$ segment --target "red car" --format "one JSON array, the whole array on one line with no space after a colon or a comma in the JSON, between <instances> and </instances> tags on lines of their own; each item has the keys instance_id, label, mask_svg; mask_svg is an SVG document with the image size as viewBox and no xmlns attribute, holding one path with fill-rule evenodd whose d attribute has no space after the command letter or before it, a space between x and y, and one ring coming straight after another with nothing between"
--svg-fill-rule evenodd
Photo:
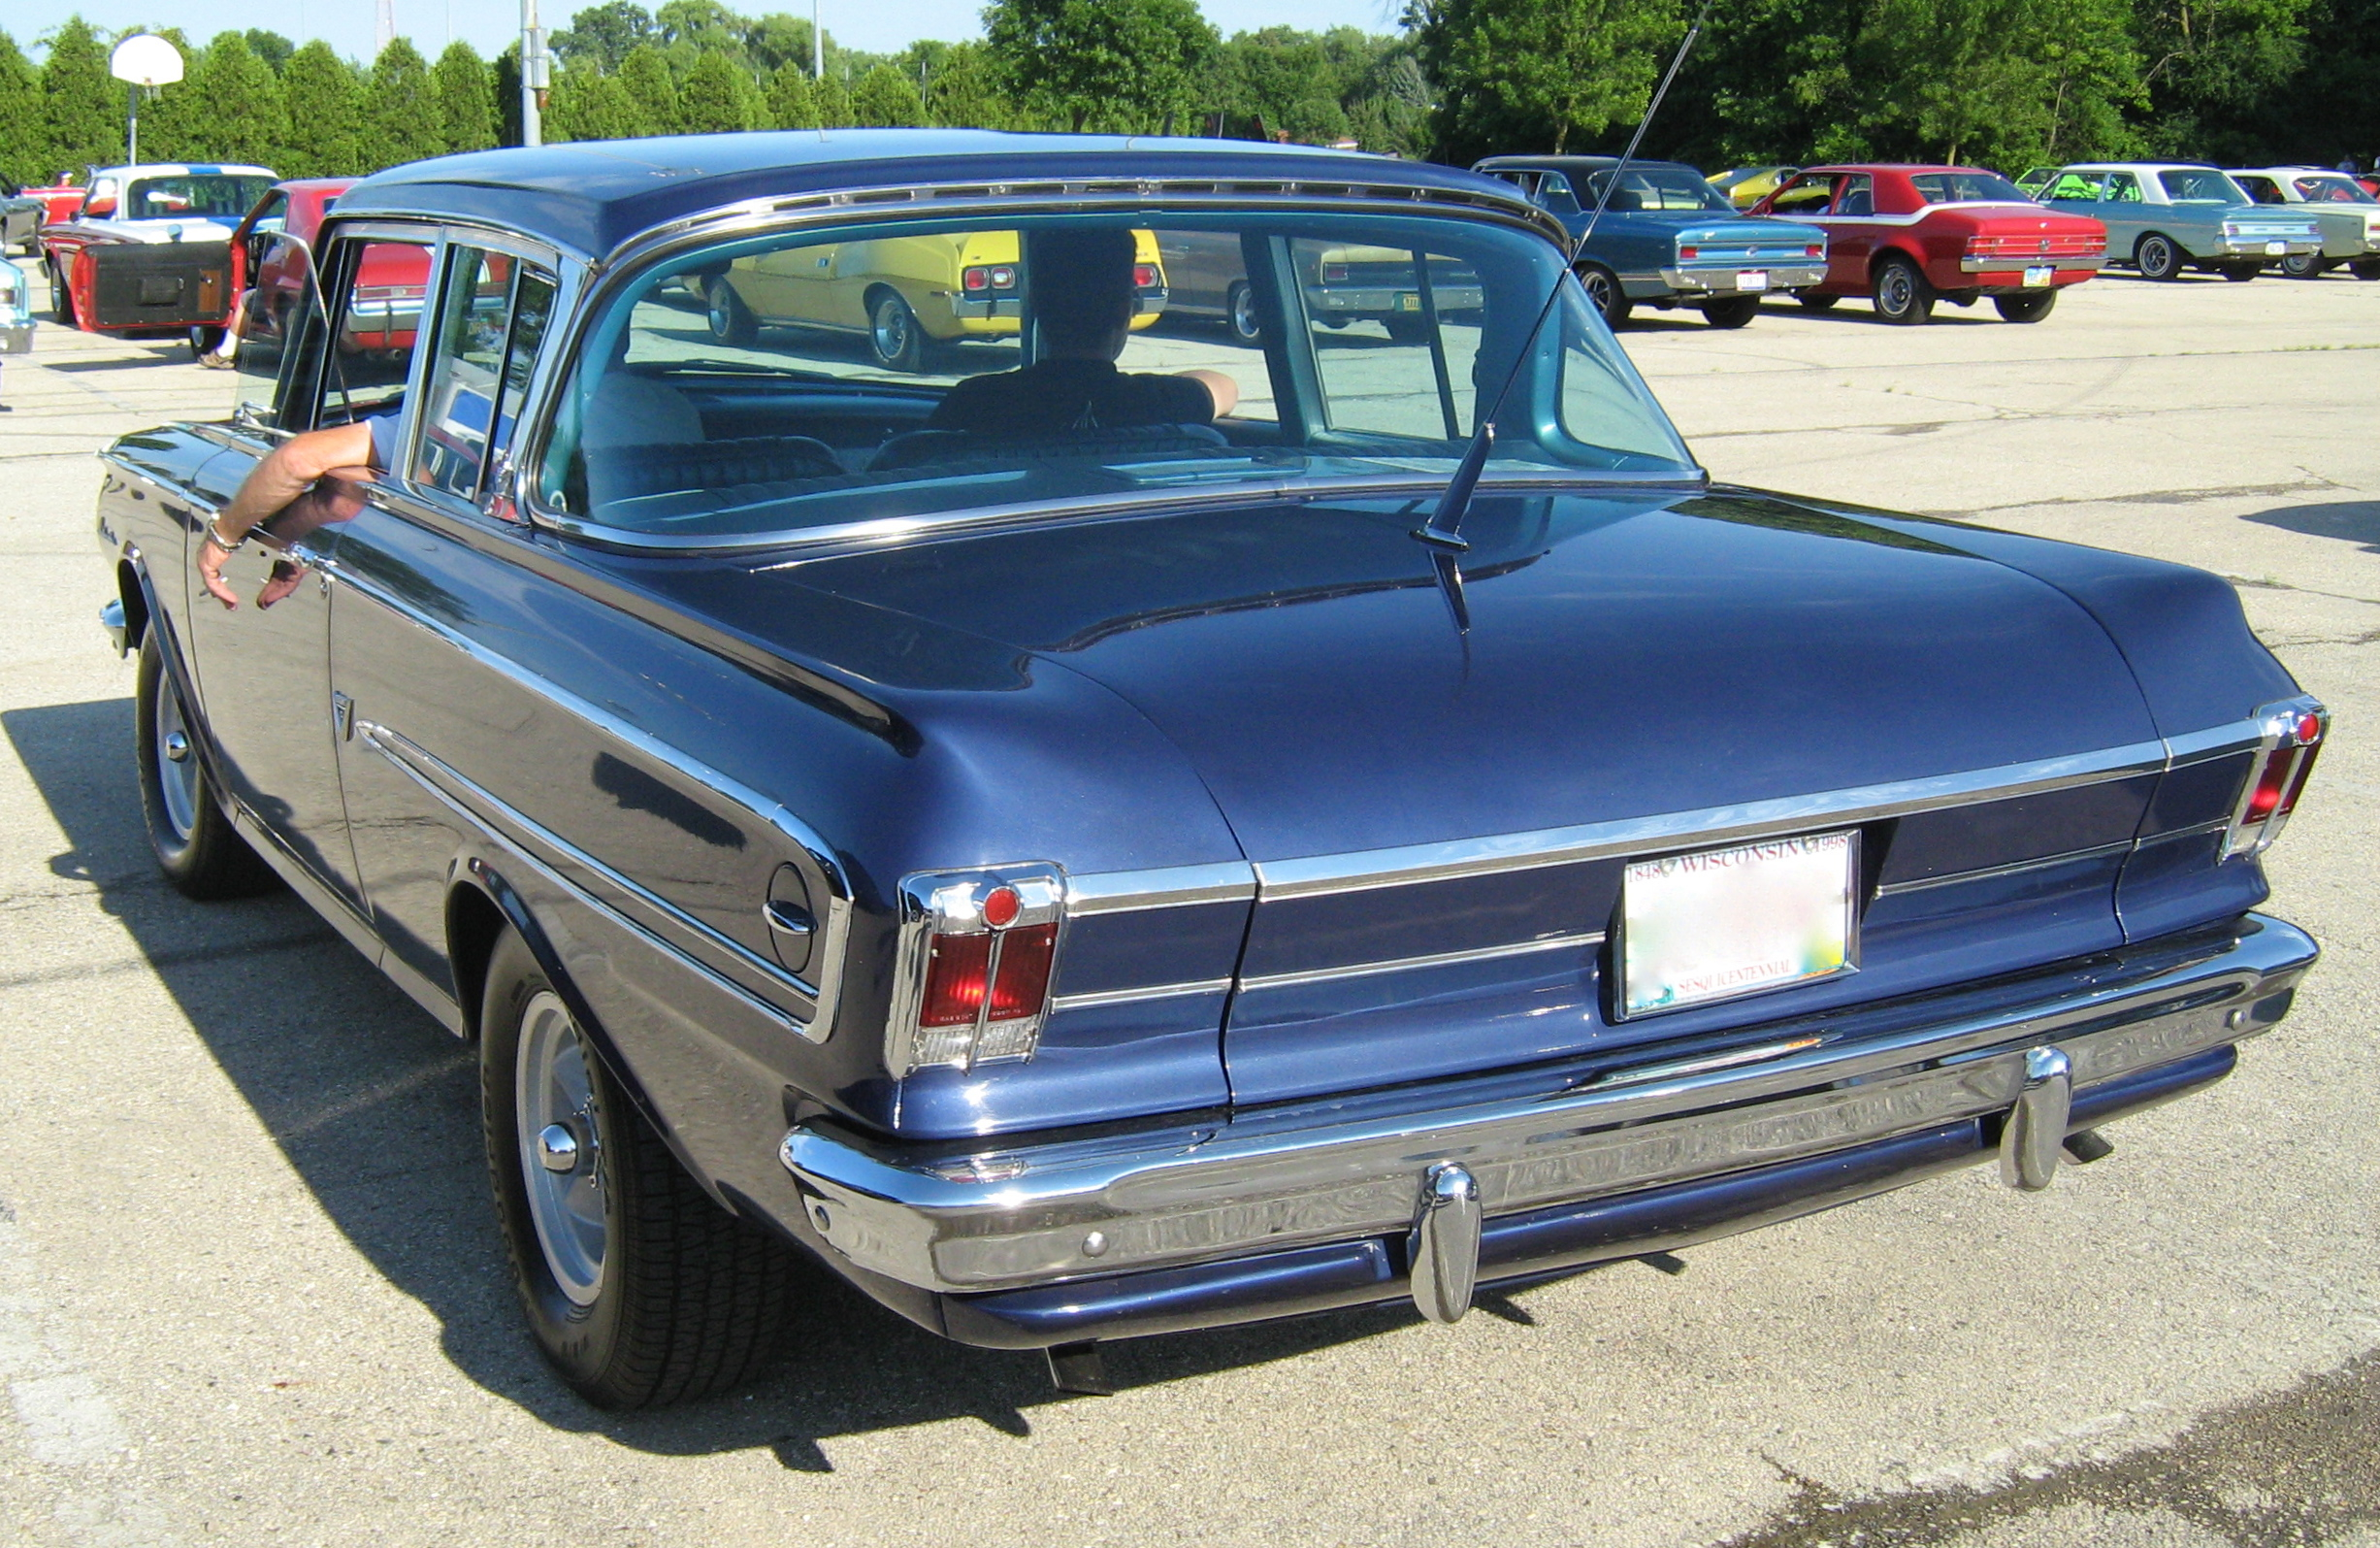
<instances>
[{"instance_id":1,"label":"red car","mask_svg":"<svg viewBox=\"0 0 2380 1548\"><path fill-rule=\"evenodd\" d=\"M2051 312L2059 289L2092 279L2106 256L2106 227L2096 218L2051 212L1994 172L1960 167L1871 164L1806 168L1750 212L1813 223L1829 234L1829 268L1825 281L1799 296L1802 306L1822 311L1845 296L1868 296L1881 320L1903 324L1926 323L1940 299L1966 307L1988 295L2005 320L2037 322Z\"/></svg>"},{"instance_id":2,"label":"red car","mask_svg":"<svg viewBox=\"0 0 2380 1548\"><path fill-rule=\"evenodd\" d=\"M286 321L304 298L310 272L310 250L332 202L358 179L285 180L274 184L240 222L230 240L232 309L247 308L244 336L261 341L281 336ZM350 331L349 344L358 348L409 350L429 275L431 255L427 248L390 244L366 248L356 298L380 304L380 314L391 326L376 332ZM221 328L192 329L194 351L212 347Z\"/></svg>"}]
</instances>

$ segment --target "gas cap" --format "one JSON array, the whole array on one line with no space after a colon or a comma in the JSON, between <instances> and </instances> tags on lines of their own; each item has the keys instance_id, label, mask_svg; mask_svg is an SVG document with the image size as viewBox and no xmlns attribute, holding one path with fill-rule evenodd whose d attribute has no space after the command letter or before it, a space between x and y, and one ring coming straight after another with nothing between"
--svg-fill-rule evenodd
<instances>
[{"instance_id":1,"label":"gas cap","mask_svg":"<svg viewBox=\"0 0 2380 1548\"><path fill-rule=\"evenodd\" d=\"M764 912L774 953L788 972L806 974L814 950L817 929L809 883L799 869L788 863L780 866L772 876Z\"/></svg>"}]
</instances>

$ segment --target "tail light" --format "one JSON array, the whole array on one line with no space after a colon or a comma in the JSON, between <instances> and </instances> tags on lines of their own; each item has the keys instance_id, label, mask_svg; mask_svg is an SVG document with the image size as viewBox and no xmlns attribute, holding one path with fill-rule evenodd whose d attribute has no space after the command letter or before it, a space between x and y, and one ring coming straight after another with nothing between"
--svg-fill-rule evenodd
<instances>
[{"instance_id":1,"label":"tail light","mask_svg":"<svg viewBox=\"0 0 2380 1548\"><path fill-rule=\"evenodd\" d=\"M1987 257L1997 255L2001 247L2000 239L1996 237L1982 236L1972 236L1967 244L1966 255L1970 257Z\"/></svg>"},{"instance_id":2,"label":"tail light","mask_svg":"<svg viewBox=\"0 0 2380 1548\"><path fill-rule=\"evenodd\" d=\"M1344 263L1325 263L1320 266L1322 282L1345 282L1349 278L1349 267Z\"/></svg>"},{"instance_id":3,"label":"tail light","mask_svg":"<svg viewBox=\"0 0 2380 1548\"><path fill-rule=\"evenodd\" d=\"M1806 256L1811 258L1822 258L1825 254L1825 247L1823 244L1817 243L1812 243L1806 246Z\"/></svg>"},{"instance_id":4,"label":"tail light","mask_svg":"<svg viewBox=\"0 0 2380 1548\"><path fill-rule=\"evenodd\" d=\"M1678 256L1680 261L1691 261L1699 257L1699 246L1683 245L1678 248Z\"/></svg>"},{"instance_id":5,"label":"tail light","mask_svg":"<svg viewBox=\"0 0 2380 1548\"><path fill-rule=\"evenodd\" d=\"M978 294L986 291L1014 289L1016 285L1016 268L1011 265L975 265L962 270L962 280L963 292L970 294Z\"/></svg>"},{"instance_id":6,"label":"tail light","mask_svg":"<svg viewBox=\"0 0 2380 1548\"><path fill-rule=\"evenodd\" d=\"M1136 288L1144 290L1155 289L1161 283L1157 267L1152 264L1135 264L1133 272L1133 282Z\"/></svg>"},{"instance_id":7,"label":"tail light","mask_svg":"<svg viewBox=\"0 0 2380 1548\"><path fill-rule=\"evenodd\" d=\"M2328 730L2329 713L2318 702L2305 698L2266 707L2256 713L2260 728L2259 751L2242 788L2225 841L2223 858L2260 854L2277 839L2303 791Z\"/></svg>"},{"instance_id":8,"label":"tail light","mask_svg":"<svg viewBox=\"0 0 2380 1548\"><path fill-rule=\"evenodd\" d=\"M901 883L900 956L887 1041L888 1067L897 1078L927 1066L953 1066L965 1070L986 1062L1031 1058L1047 1015L1064 898L1063 878L1054 867L1028 866L913 876Z\"/></svg>"}]
</instances>

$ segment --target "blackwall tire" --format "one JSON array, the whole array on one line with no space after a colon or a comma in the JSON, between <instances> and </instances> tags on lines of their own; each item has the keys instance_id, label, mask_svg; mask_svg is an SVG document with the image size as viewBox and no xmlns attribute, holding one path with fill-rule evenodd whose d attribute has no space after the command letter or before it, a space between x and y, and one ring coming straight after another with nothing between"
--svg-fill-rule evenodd
<instances>
[{"instance_id":1,"label":"blackwall tire","mask_svg":"<svg viewBox=\"0 0 2380 1548\"><path fill-rule=\"evenodd\" d=\"M1881 320L1898 325L1921 325L1930 321L1936 298L1934 290L1913 263L1904 257L1893 255L1885 258L1876 268L1873 280L1872 296L1876 313Z\"/></svg>"},{"instance_id":2,"label":"blackwall tire","mask_svg":"<svg viewBox=\"0 0 2380 1548\"><path fill-rule=\"evenodd\" d=\"M1707 323L1719 329L1737 329L1747 325L1759 313L1761 302L1758 296L1741 296L1709 302L1701 309Z\"/></svg>"},{"instance_id":3,"label":"blackwall tire","mask_svg":"<svg viewBox=\"0 0 2380 1548\"><path fill-rule=\"evenodd\" d=\"M197 745L198 730L185 710L166 663L159 629L152 624L144 634L138 661L135 702L137 773L147 829L154 858L170 883L190 899L211 900L250 896L277 888L279 880L232 825L213 787Z\"/></svg>"},{"instance_id":4,"label":"blackwall tire","mask_svg":"<svg viewBox=\"0 0 2380 1548\"><path fill-rule=\"evenodd\" d=\"M1833 294L1804 294L1797 297L1798 304L1805 310L1815 313L1831 311L1838 305L1842 297Z\"/></svg>"},{"instance_id":5,"label":"blackwall tire","mask_svg":"<svg viewBox=\"0 0 2380 1548\"><path fill-rule=\"evenodd\" d=\"M2178 279L2183 265L2180 249L2170 239L2157 233L2150 233L2138 239L2135 251L2135 266L2144 279L2159 281L2170 281Z\"/></svg>"},{"instance_id":6,"label":"blackwall tire","mask_svg":"<svg viewBox=\"0 0 2380 1548\"><path fill-rule=\"evenodd\" d=\"M2004 320L2015 323L2036 323L2048 316L2056 305L2057 293L2054 289L1993 296L1994 306Z\"/></svg>"},{"instance_id":7,"label":"blackwall tire","mask_svg":"<svg viewBox=\"0 0 2380 1548\"><path fill-rule=\"evenodd\" d=\"M758 334L758 320L725 276L712 277L705 290L705 321L711 337L721 344L740 346L754 344Z\"/></svg>"},{"instance_id":8,"label":"blackwall tire","mask_svg":"<svg viewBox=\"0 0 2380 1548\"><path fill-rule=\"evenodd\" d=\"M871 355L881 367L913 375L923 371L926 341L924 329L906 300L896 290L881 287L867 298L869 325L867 338Z\"/></svg>"},{"instance_id":9,"label":"blackwall tire","mask_svg":"<svg viewBox=\"0 0 2380 1548\"><path fill-rule=\"evenodd\" d=\"M1578 273L1590 300L1602 313L1609 327L1615 331L1627 324L1632 313L1632 305L1615 274L1600 265L1588 264L1581 267Z\"/></svg>"},{"instance_id":10,"label":"blackwall tire","mask_svg":"<svg viewBox=\"0 0 2380 1548\"><path fill-rule=\"evenodd\" d=\"M618 1409L657 1406L711 1396L745 1383L776 1356L800 1271L787 1243L727 1213L693 1181L604 1065L518 933L506 927L490 956L481 1009L480 1068L484 1139L496 1209L527 1321L540 1352L565 1382L597 1406Z\"/></svg>"}]
</instances>

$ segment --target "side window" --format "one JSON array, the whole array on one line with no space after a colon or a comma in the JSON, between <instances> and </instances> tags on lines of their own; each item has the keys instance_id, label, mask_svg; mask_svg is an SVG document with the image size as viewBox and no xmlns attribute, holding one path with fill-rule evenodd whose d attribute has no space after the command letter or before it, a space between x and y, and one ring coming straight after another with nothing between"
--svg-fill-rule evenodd
<instances>
[{"instance_id":1,"label":"side window","mask_svg":"<svg viewBox=\"0 0 2380 1548\"><path fill-rule=\"evenodd\" d=\"M429 244L372 239L342 244L332 255L331 270L340 288L324 373L322 407L316 424L326 426L350 423L395 410L402 402L420 330L433 255Z\"/></svg>"},{"instance_id":2,"label":"side window","mask_svg":"<svg viewBox=\"0 0 2380 1548\"><path fill-rule=\"evenodd\" d=\"M553 300L554 280L511 256L474 247L451 246L436 312L437 342L425 381L426 396L412 476L415 481L470 501L477 500L490 463L489 452L507 441Z\"/></svg>"},{"instance_id":3,"label":"side window","mask_svg":"<svg viewBox=\"0 0 2380 1548\"><path fill-rule=\"evenodd\" d=\"M1794 180L1776 195L1772 207L1775 213L1781 215L1809 216L1824 214L1832 200L1834 180L1831 176Z\"/></svg>"},{"instance_id":4,"label":"side window","mask_svg":"<svg viewBox=\"0 0 2380 1548\"><path fill-rule=\"evenodd\" d=\"M2272 205L2287 204L2288 200L2275 181L2267 178L2242 175L2235 175L2234 179L2256 203Z\"/></svg>"},{"instance_id":5,"label":"side window","mask_svg":"<svg viewBox=\"0 0 2380 1548\"><path fill-rule=\"evenodd\" d=\"M1565 174L1549 171L1543 175L1536 193L1536 201L1544 208L1556 213L1577 213L1582 208Z\"/></svg>"},{"instance_id":6,"label":"side window","mask_svg":"<svg viewBox=\"0 0 2380 1548\"><path fill-rule=\"evenodd\" d=\"M1482 284L1474 269L1457 258L1400 249L1299 239L1291 244L1291 262L1301 287L1322 398L1320 421L1330 430L1451 442L1473 434L1477 391L1472 377L1481 336Z\"/></svg>"},{"instance_id":7,"label":"side window","mask_svg":"<svg viewBox=\"0 0 2380 1548\"><path fill-rule=\"evenodd\" d=\"M325 311L312 255L305 243L286 234L264 233L250 238L251 268L234 318L236 379L233 411L236 418L257 419L284 429L303 429L315 393L314 360L327 334Z\"/></svg>"},{"instance_id":8,"label":"side window","mask_svg":"<svg viewBox=\"0 0 2380 1548\"><path fill-rule=\"evenodd\" d=\"M2135 177L2131 173L2118 172L2107 175L2103 200L2109 203L2129 203L2135 204L2143 202L2139 185Z\"/></svg>"},{"instance_id":9,"label":"side window","mask_svg":"<svg viewBox=\"0 0 2380 1548\"><path fill-rule=\"evenodd\" d=\"M1841 217L1867 217L1875 214L1872 176L1859 174L1844 177L1836 196L1832 213Z\"/></svg>"},{"instance_id":10,"label":"side window","mask_svg":"<svg viewBox=\"0 0 2380 1548\"><path fill-rule=\"evenodd\" d=\"M2041 196L2046 201L2096 202L2100 199L2100 181L2096 176L2069 171L2062 171L2054 175Z\"/></svg>"}]
</instances>

